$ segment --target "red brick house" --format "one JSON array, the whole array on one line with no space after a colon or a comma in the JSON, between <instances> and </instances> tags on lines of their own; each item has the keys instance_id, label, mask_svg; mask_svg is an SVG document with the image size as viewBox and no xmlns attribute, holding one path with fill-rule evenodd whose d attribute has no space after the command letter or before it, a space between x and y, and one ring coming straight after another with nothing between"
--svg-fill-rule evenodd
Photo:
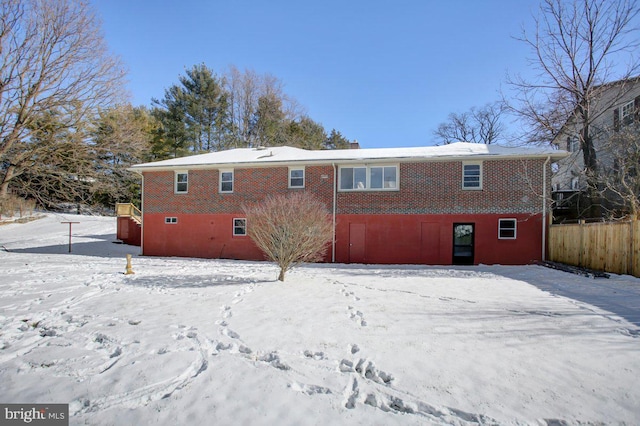
<instances>
[{"instance_id":1,"label":"red brick house","mask_svg":"<svg viewBox=\"0 0 640 426\"><path fill-rule=\"evenodd\" d=\"M544 258L545 224L551 178L551 163L565 156L566 152L544 148L512 148L490 145L458 143L433 147L309 151L292 147L242 148L137 165L130 168L143 176L142 217L142 255L258 260L264 258L246 234L249 226L242 212L242 205L259 201L269 194L279 194L294 191L310 191L323 201L332 215L335 225L334 241L326 260L343 263L468 264L526 264Z\"/></svg>"}]
</instances>

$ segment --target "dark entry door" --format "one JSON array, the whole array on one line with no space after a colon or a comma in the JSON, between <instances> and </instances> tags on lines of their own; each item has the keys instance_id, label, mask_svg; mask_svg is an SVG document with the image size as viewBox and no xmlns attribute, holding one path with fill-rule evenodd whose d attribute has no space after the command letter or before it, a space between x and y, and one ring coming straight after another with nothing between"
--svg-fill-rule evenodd
<instances>
[{"instance_id":1,"label":"dark entry door","mask_svg":"<svg viewBox=\"0 0 640 426\"><path fill-rule=\"evenodd\" d=\"M350 223L349 232L349 263L364 263L365 259L365 224Z\"/></svg>"},{"instance_id":2,"label":"dark entry door","mask_svg":"<svg viewBox=\"0 0 640 426\"><path fill-rule=\"evenodd\" d=\"M458 223L453 225L453 258L452 263L455 265L470 265L474 264L474 224L468 224L470 223L462 224Z\"/></svg>"}]
</instances>

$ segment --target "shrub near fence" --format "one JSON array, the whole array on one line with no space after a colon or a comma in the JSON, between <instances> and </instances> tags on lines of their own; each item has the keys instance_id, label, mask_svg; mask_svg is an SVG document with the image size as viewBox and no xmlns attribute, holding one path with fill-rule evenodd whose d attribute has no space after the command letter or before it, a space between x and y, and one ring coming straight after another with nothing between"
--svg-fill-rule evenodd
<instances>
[{"instance_id":1,"label":"shrub near fence","mask_svg":"<svg viewBox=\"0 0 640 426\"><path fill-rule=\"evenodd\" d=\"M640 220L600 223L586 223L554 225L550 226L548 238L549 246L549 260L572 265L619 274L627 274L640 277Z\"/></svg>"}]
</instances>

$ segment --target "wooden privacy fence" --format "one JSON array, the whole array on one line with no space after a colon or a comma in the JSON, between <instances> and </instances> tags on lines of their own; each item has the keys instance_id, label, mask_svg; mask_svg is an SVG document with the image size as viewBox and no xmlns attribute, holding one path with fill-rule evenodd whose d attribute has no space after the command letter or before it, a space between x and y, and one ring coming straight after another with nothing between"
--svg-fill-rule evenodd
<instances>
[{"instance_id":1,"label":"wooden privacy fence","mask_svg":"<svg viewBox=\"0 0 640 426\"><path fill-rule=\"evenodd\" d=\"M559 224L550 226L548 237L549 260L562 263L603 271L620 274L629 274L640 278L640 220L617 222L595 223Z\"/></svg>"}]
</instances>

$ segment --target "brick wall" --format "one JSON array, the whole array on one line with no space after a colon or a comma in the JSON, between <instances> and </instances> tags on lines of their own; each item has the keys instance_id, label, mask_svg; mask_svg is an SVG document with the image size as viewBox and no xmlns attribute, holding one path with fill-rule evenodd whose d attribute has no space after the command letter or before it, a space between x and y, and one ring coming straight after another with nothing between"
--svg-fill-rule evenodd
<instances>
[{"instance_id":1,"label":"brick wall","mask_svg":"<svg viewBox=\"0 0 640 426\"><path fill-rule=\"evenodd\" d=\"M338 214L434 214L539 213L542 209L542 172L544 160L489 160L483 162L482 190L462 190L462 162L429 162L400 164L400 190L385 192L338 192ZM549 182L551 175L548 169ZM531 188L538 188L535 192Z\"/></svg>"},{"instance_id":2,"label":"brick wall","mask_svg":"<svg viewBox=\"0 0 640 426\"><path fill-rule=\"evenodd\" d=\"M288 188L289 169L285 167L273 167L269 168L234 168L234 193L219 193L219 170L188 170L188 194L174 194L174 172L144 172L144 213L171 213L204 214L237 213L242 212L242 206L260 201L269 195L282 194L302 190ZM333 190L333 166L306 166L305 171L305 188L318 196L330 210L332 204Z\"/></svg>"},{"instance_id":3,"label":"brick wall","mask_svg":"<svg viewBox=\"0 0 640 426\"><path fill-rule=\"evenodd\" d=\"M461 189L462 175L462 161L409 163L400 164L399 191L338 192L338 214L438 214L539 213L542 209L542 172L544 159L526 160L487 160L483 162L483 190L465 190ZM281 194L300 189L288 189L288 167L272 167L268 168L234 168L234 192L229 194L219 194L219 170L189 170L189 190L187 194L174 194L174 172L145 172L144 197L145 213L175 213L198 214L237 213L242 211L242 205L260 201L270 194ZM333 192L333 166L305 166L305 188L318 196L331 209ZM547 174L549 183L551 174L548 167Z\"/></svg>"}]
</instances>

